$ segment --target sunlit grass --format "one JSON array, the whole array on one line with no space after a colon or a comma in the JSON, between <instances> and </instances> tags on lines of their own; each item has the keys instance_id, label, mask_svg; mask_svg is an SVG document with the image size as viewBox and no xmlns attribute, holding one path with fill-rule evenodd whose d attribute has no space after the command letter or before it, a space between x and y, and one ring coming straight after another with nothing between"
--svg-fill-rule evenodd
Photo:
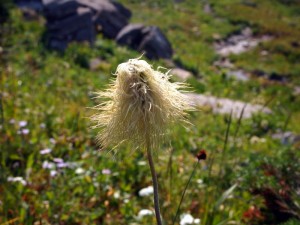
<instances>
[{"instance_id":1,"label":"sunlit grass","mask_svg":"<svg viewBox=\"0 0 300 225\"><path fill-rule=\"evenodd\" d=\"M265 104L273 110L272 115L257 115L250 119L241 120L233 119L228 130L229 118L225 116L212 114L208 107L190 114L192 126L187 129L177 126L173 127L169 140L156 155L159 184L161 194L162 212L167 222L173 219L183 190L197 160L194 155L201 149L207 150L208 158L195 173L187 190L180 212L190 213L196 218L200 218L204 224L217 224L230 221L241 222L245 211L252 205L263 207L262 199L251 195L248 186L267 183L260 166L262 162L272 162L279 167L288 168L288 163L297 166L299 143L283 146L279 140L272 139L271 135L281 130L299 133L299 97L293 94L294 85L299 84L297 63L299 49L290 45L298 36L297 29L291 29L288 24L292 22L299 26L294 7L278 4L256 2L260 7L252 8L237 1L212 1L213 15L207 15L200 10L203 6L191 0L176 4L171 1L146 2L144 6L132 1L127 5L133 12L132 21L159 25L170 40L175 50L174 58L188 68L195 70L198 76L188 80L195 92L230 98L255 103ZM155 224L154 217L145 218L139 222L136 217L141 209L150 209L149 204L151 197L139 197L139 190L152 184L142 152L124 148L116 153L109 154L99 151L94 138L96 134L90 127L88 118L91 114L88 108L96 104L93 92L103 89L112 77L117 64L141 55L98 36L95 45L91 48L87 45L74 43L62 54L45 49L41 41L44 30L43 21L24 22L18 10L12 10L11 26L6 33L0 67L1 106L0 153L0 224L17 218L24 224L32 224L37 221L46 221L51 224ZM228 78L211 65L217 57L212 48L213 36L217 32L222 38L244 26L245 21L254 26L257 33L271 32L276 38L251 51L231 58L237 65L247 70L259 69L269 73L273 72L293 76L287 85L268 83L257 78L245 83ZM103 63L96 71L89 71L88 62L94 57L100 57ZM22 177L27 183L26 187L18 182L8 182L7 177ZM237 182L238 185L223 202L219 201L226 190L230 190ZM263 49L269 50L270 54L264 62L258 54ZM224 164L222 157L227 131L228 139ZM50 148L51 153L41 155L41 150ZM55 165L53 169L46 167L46 161ZM278 185L272 179L269 185ZM161 63L153 62L154 67ZM222 180L218 175L221 170ZM235 135L238 126L240 131Z\"/></svg>"}]
</instances>

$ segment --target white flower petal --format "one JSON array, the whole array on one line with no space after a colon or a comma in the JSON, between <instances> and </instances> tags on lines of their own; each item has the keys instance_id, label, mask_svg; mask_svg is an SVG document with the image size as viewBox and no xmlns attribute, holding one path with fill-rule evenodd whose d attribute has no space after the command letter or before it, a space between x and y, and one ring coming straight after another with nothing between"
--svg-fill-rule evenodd
<instances>
[{"instance_id":1,"label":"white flower petal","mask_svg":"<svg viewBox=\"0 0 300 225\"><path fill-rule=\"evenodd\" d=\"M27 125L27 121L19 121L19 126L21 127L25 127Z\"/></svg>"},{"instance_id":2,"label":"white flower petal","mask_svg":"<svg viewBox=\"0 0 300 225\"><path fill-rule=\"evenodd\" d=\"M79 169L78 167L75 171L75 173L79 175L84 173L86 171L84 169L79 167Z\"/></svg>"},{"instance_id":3,"label":"white flower petal","mask_svg":"<svg viewBox=\"0 0 300 225\"><path fill-rule=\"evenodd\" d=\"M40 154L45 155L43 154L48 154L52 152L52 149L48 148L45 149L41 150L40 149Z\"/></svg>"},{"instance_id":4,"label":"white flower petal","mask_svg":"<svg viewBox=\"0 0 300 225\"><path fill-rule=\"evenodd\" d=\"M182 214L180 217L180 225L189 225L193 224L194 220L193 216L189 214Z\"/></svg>"},{"instance_id":5,"label":"white flower petal","mask_svg":"<svg viewBox=\"0 0 300 225\"><path fill-rule=\"evenodd\" d=\"M154 190L153 191L153 186L149 186L145 188L144 188L139 191L139 196L143 197L146 196L152 195Z\"/></svg>"},{"instance_id":6,"label":"white flower petal","mask_svg":"<svg viewBox=\"0 0 300 225\"><path fill-rule=\"evenodd\" d=\"M145 216L150 216L154 214L153 211L152 211L148 209L144 209L140 210L137 217L139 218L137 219L141 219Z\"/></svg>"}]
</instances>

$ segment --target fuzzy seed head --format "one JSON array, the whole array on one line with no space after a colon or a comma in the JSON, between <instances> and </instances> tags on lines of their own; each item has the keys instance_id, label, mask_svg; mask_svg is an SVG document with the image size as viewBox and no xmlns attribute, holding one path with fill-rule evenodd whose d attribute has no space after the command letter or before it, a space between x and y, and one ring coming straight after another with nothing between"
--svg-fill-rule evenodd
<instances>
[{"instance_id":1,"label":"fuzzy seed head","mask_svg":"<svg viewBox=\"0 0 300 225\"><path fill-rule=\"evenodd\" d=\"M120 64L117 68L116 73L117 77L105 91L96 93L102 103L95 108L99 111L91 119L95 124L94 128L101 128L97 138L100 144L105 148L109 146L116 146L124 141L129 141L136 146L144 146L147 139L152 147L157 147L162 140L169 125L176 121L182 121L187 122L185 119L186 115L186 111L193 110L193 107L187 96L180 92L179 90L187 86L182 83L173 83L169 82L170 75L157 71L153 70L151 66L146 61L137 59L132 59L127 62Z\"/></svg>"}]
</instances>

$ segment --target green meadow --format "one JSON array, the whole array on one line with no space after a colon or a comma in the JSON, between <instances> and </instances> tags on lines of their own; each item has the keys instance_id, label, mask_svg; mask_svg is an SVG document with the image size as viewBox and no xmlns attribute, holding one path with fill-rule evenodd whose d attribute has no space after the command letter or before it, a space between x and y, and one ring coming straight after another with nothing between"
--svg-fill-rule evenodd
<instances>
[{"instance_id":1,"label":"green meadow","mask_svg":"<svg viewBox=\"0 0 300 225\"><path fill-rule=\"evenodd\" d=\"M237 117L230 114L217 114L209 107L199 107L188 115L192 126L174 125L159 148L154 150L154 160L158 176L162 217L166 225L172 223L183 192L190 178L180 209L180 214L175 223L182 225L181 221L187 213L195 219L191 224L212 225L242 224L259 225L272 224L291 225L300 224L300 26L300 3L296 0L213 0L201 1L187 0L183 1L159 0L150 1L120 0L133 13L130 22L158 26L170 41L174 50L173 61L194 74L187 81L194 93L242 101L250 104L259 104L271 110L270 114L259 112L248 118L243 118L243 113ZM138 213L145 209L154 211L152 195L141 196L140 190L153 185L145 151L141 149L133 149L126 145L113 149L100 150L96 140L97 130L93 129L89 118L95 111L91 108L100 103L93 93L105 88L113 78L118 65L142 54L121 46L99 34L92 48L87 43L73 43L62 53L47 49L42 41L45 31L45 19L41 16L33 20L26 20L18 7L4 2L1 7L6 9L7 17L1 10L0 45L0 225L21 224L48 225L75 225L112 224L147 225L156 224L154 215L142 216ZM256 38L267 34L271 38L240 54L231 54L226 57L235 67L251 74L246 82L227 75L231 70L214 64L222 58L215 50L214 43L219 40L224 40L250 26ZM169 69L169 63L163 60L153 61L144 58L156 68L162 66ZM93 58L101 58L101 64L91 71L89 64ZM204 148L208 159L197 162L196 154Z\"/></svg>"}]
</instances>

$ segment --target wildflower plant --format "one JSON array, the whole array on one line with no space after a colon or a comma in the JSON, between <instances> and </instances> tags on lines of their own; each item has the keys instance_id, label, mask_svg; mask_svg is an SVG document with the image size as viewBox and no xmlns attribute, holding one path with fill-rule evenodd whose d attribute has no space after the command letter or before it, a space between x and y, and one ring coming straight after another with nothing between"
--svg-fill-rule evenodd
<instances>
[{"instance_id":1,"label":"wildflower plant","mask_svg":"<svg viewBox=\"0 0 300 225\"><path fill-rule=\"evenodd\" d=\"M164 137L169 126L173 123L179 121L187 122L186 117L186 111L193 110L193 107L188 97L180 91L187 87L184 83L172 83L169 81L170 77L169 73L164 73L154 70L146 61L138 59L130 59L129 61L121 64L117 67L116 74L116 78L109 86L106 90L95 93L102 103L95 107L99 112L90 118L95 123L94 128L101 128L97 138L100 144L104 150L110 146L115 147L126 141L137 147L146 149L148 159L151 171L154 191L154 199L157 224L162 224L159 210L158 189L156 174L152 157L153 150L158 148Z\"/></svg>"}]
</instances>

